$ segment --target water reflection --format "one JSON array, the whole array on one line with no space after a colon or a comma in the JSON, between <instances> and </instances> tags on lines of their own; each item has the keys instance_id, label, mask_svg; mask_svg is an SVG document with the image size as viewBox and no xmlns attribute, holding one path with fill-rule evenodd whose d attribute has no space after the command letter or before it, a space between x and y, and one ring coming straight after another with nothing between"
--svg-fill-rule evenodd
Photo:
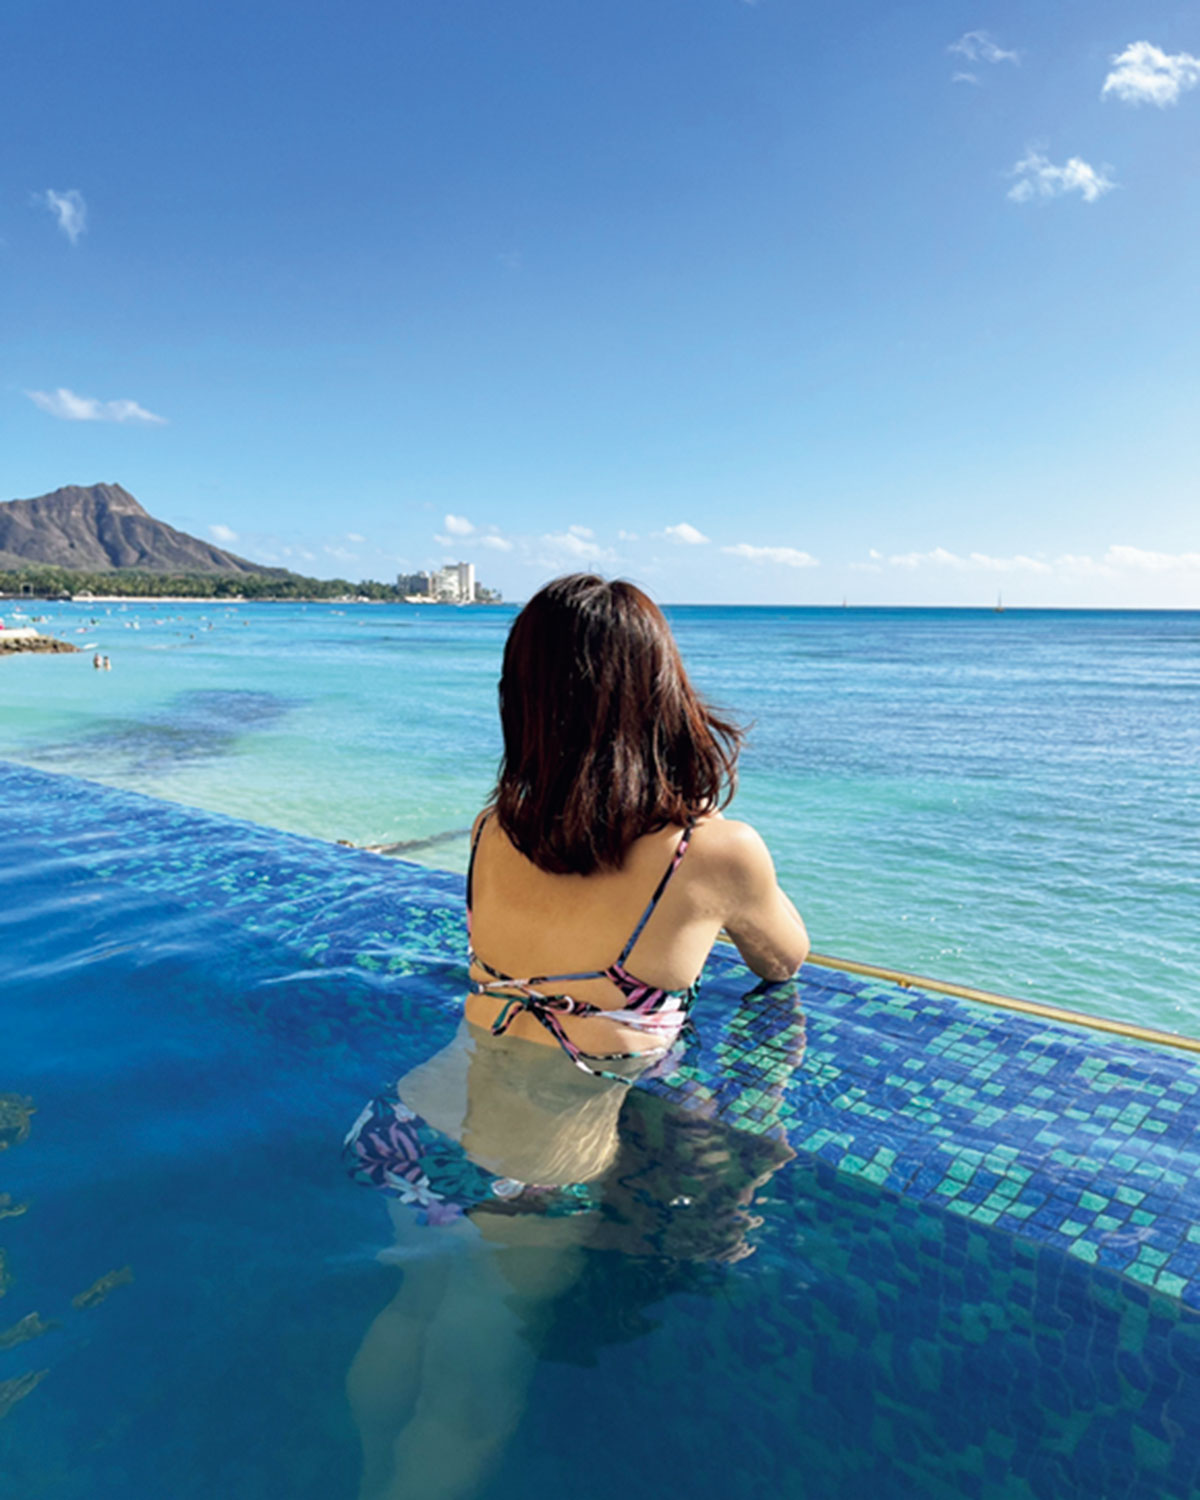
<instances>
[{"instance_id":1,"label":"water reflection","mask_svg":"<svg viewBox=\"0 0 1200 1500\"><path fill-rule=\"evenodd\" d=\"M616 1283L605 1267L614 1257L640 1263L633 1296L622 1300L609 1334L600 1320L589 1342L627 1337L645 1326L638 1309L665 1296L697 1267L727 1265L754 1253L755 1193L793 1156L778 1118L784 1091L804 1052L804 1022L795 985L751 990L729 1024L728 1075L702 1083L679 1051L665 1059L623 1061L631 1086L565 1066L558 1049L490 1035L464 1021L452 1042L365 1108L346 1139L347 1166L358 1179L385 1192L395 1241L380 1257L402 1267L401 1287L369 1327L350 1369L346 1388L364 1452L360 1500L392 1500L411 1495L447 1500L473 1493L497 1463L522 1417L535 1366L551 1340L555 1302L598 1273L611 1289Z\"/></svg>"}]
</instances>

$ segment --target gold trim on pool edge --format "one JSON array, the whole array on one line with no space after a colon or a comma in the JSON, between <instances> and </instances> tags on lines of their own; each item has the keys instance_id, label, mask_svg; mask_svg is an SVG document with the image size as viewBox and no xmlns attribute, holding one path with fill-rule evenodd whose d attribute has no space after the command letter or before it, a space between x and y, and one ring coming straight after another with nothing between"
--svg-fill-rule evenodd
<instances>
[{"instance_id":1,"label":"gold trim on pool edge","mask_svg":"<svg viewBox=\"0 0 1200 1500\"><path fill-rule=\"evenodd\" d=\"M1021 999L967 986L942 981L870 964L810 952L806 963L867 977L877 978L900 985L949 995L1035 1016L1060 1023L1076 1025L1125 1037L1200 1054L1200 1039Z\"/></svg>"}]
</instances>

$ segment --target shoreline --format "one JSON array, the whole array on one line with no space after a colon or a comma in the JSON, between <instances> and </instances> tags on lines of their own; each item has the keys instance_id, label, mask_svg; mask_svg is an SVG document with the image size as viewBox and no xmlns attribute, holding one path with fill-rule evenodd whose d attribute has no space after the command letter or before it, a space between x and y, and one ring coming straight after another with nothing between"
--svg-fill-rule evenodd
<instances>
[{"instance_id":1,"label":"shoreline","mask_svg":"<svg viewBox=\"0 0 1200 1500\"><path fill-rule=\"evenodd\" d=\"M491 608L491 603L474 601L470 604L436 600L421 601L377 599L355 596L301 596L249 597L242 595L181 596L165 595L80 595L56 598L46 595L0 594L0 602L24 602L48 605L81 605L123 603L152 604L189 604L210 606L261 604L319 604L345 606L349 604L378 606L393 605L433 606L444 608Z\"/></svg>"}]
</instances>

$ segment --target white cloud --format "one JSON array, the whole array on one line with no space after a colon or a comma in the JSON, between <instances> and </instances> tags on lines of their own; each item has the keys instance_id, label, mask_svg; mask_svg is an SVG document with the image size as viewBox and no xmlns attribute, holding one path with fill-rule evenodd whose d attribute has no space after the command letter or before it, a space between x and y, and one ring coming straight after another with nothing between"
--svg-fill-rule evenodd
<instances>
[{"instance_id":1,"label":"white cloud","mask_svg":"<svg viewBox=\"0 0 1200 1500\"><path fill-rule=\"evenodd\" d=\"M1087 554L1064 553L1054 558L1053 571L1060 576L1110 579L1128 574L1177 575L1200 575L1200 552L1166 553L1123 545L1110 545L1101 557L1095 558Z\"/></svg>"},{"instance_id":2,"label":"white cloud","mask_svg":"<svg viewBox=\"0 0 1200 1500\"><path fill-rule=\"evenodd\" d=\"M1117 569L1103 561L1097 561L1088 555L1074 554L1064 554L1055 559L1055 572L1070 577L1115 577Z\"/></svg>"},{"instance_id":3,"label":"white cloud","mask_svg":"<svg viewBox=\"0 0 1200 1500\"><path fill-rule=\"evenodd\" d=\"M709 542L710 538L686 521L673 525L668 525L664 530L663 535L675 541L689 545L701 545Z\"/></svg>"},{"instance_id":4,"label":"white cloud","mask_svg":"<svg viewBox=\"0 0 1200 1500\"><path fill-rule=\"evenodd\" d=\"M1109 546L1103 562L1114 568L1156 573L1184 571L1189 572L1200 571L1200 552L1168 553L1144 550L1125 545Z\"/></svg>"},{"instance_id":5,"label":"white cloud","mask_svg":"<svg viewBox=\"0 0 1200 1500\"><path fill-rule=\"evenodd\" d=\"M81 193L74 189L59 192L53 189L47 189L42 193L35 195L35 201L48 209L55 215L59 227L72 244L76 244L86 228L87 208Z\"/></svg>"},{"instance_id":6,"label":"white cloud","mask_svg":"<svg viewBox=\"0 0 1200 1500\"><path fill-rule=\"evenodd\" d=\"M120 423L132 422L165 425L166 419L147 410L135 401L124 399L105 401L79 395L66 388L57 388L54 392L28 391L27 395L39 408L60 419L72 421L106 421Z\"/></svg>"},{"instance_id":7,"label":"white cloud","mask_svg":"<svg viewBox=\"0 0 1200 1500\"><path fill-rule=\"evenodd\" d=\"M799 568L818 566L818 560L806 552L785 546L757 546L745 543L721 547L722 552L754 562L773 563Z\"/></svg>"},{"instance_id":8,"label":"white cloud","mask_svg":"<svg viewBox=\"0 0 1200 1500\"><path fill-rule=\"evenodd\" d=\"M365 536L352 532L346 534L346 540L352 543L361 544L365 542Z\"/></svg>"},{"instance_id":9,"label":"white cloud","mask_svg":"<svg viewBox=\"0 0 1200 1500\"><path fill-rule=\"evenodd\" d=\"M1184 52L1172 55L1146 41L1139 41L1132 44L1111 59L1114 65L1104 82L1100 96L1112 95L1124 102L1136 105L1151 103L1163 108L1178 101L1180 94L1200 84L1200 58Z\"/></svg>"},{"instance_id":10,"label":"white cloud","mask_svg":"<svg viewBox=\"0 0 1200 1500\"><path fill-rule=\"evenodd\" d=\"M223 544L229 544L238 541L238 533L227 525L220 523L216 523L209 526L210 533L215 540Z\"/></svg>"},{"instance_id":11,"label":"white cloud","mask_svg":"<svg viewBox=\"0 0 1200 1500\"><path fill-rule=\"evenodd\" d=\"M982 62L996 64L1007 61L1019 66L1020 52L1001 48L987 31L978 30L968 32L946 48L950 53L963 56L970 62Z\"/></svg>"},{"instance_id":12,"label":"white cloud","mask_svg":"<svg viewBox=\"0 0 1200 1500\"><path fill-rule=\"evenodd\" d=\"M513 550L514 543L506 538L493 526L483 533L465 518L446 515L446 532L435 533L434 539L442 547L469 551L473 547L482 547L495 551L509 552Z\"/></svg>"},{"instance_id":13,"label":"white cloud","mask_svg":"<svg viewBox=\"0 0 1200 1500\"><path fill-rule=\"evenodd\" d=\"M1022 203L1038 198L1054 198L1078 191L1086 202L1093 202L1116 186L1103 169L1097 170L1081 158L1072 157L1062 166L1053 165L1043 153L1035 148L1030 148L1025 157L1014 166L1009 175L1018 179L1007 195L1011 201Z\"/></svg>"},{"instance_id":14,"label":"white cloud","mask_svg":"<svg viewBox=\"0 0 1200 1500\"><path fill-rule=\"evenodd\" d=\"M640 538L638 534L622 529L617 532L618 540L625 541L636 541Z\"/></svg>"},{"instance_id":15,"label":"white cloud","mask_svg":"<svg viewBox=\"0 0 1200 1500\"><path fill-rule=\"evenodd\" d=\"M562 532L545 534L540 539L541 546L549 551L553 560L555 553L560 558L564 556L571 559L594 561L603 561L612 559L611 551L586 538L573 529Z\"/></svg>"},{"instance_id":16,"label":"white cloud","mask_svg":"<svg viewBox=\"0 0 1200 1500\"><path fill-rule=\"evenodd\" d=\"M969 72L960 71L953 73L951 81L954 83L965 83L975 85L979 85L980 80L977 75Z\"/></svg>"},{"instance_id":17,"label":"white cloud","mask_svg":"<svg viewBox=\"0 0 1200 1500\"><path fill-rule=\"evenodd\" d=\"M926 566L934 566L959 571L988 572L1005 574L1021 572L1047 574L1053 571L1051 565L1043 558L1020 554L1005 557L993 556L978 551L962 556L939 547L926 551L891 555L887 560L890 565L911 570ZM877 558L878 554L872 551L872 557Z\"/></svg>"},{"instance_id":18,"label":"white cloud","mask_svg":"<svg viewBox=\"0 0 1200 1500\"><path fill-rule=\"evenodd\" d=\"M580 525L570 525L568 528L569 532L577 536L587 539L594 539L595 534L593 529Z\"/></svg>"}]
</instances>

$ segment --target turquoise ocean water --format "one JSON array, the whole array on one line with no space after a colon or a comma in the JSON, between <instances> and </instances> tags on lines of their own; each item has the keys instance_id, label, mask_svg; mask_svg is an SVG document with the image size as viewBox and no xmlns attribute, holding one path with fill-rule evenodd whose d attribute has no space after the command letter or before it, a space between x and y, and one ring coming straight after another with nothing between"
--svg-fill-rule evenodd
<instances>
[{"instance_id":1,"label":"turquoise ocean water","mask_svg":"<svg viewBox=\"0 0 1200 1500\"><path fill-rule=\"evenodd\" d=\"M669 609L687 664L705 694L752 726L735 813L759 826L820 950L1193 1033L1200 1031L1200 984L1194 962L1200 874L1200 613L734 608ZM24 605L86 652L72 657L22 657L0 662L0 756L334 840L418 844L409 856L455 869L465 864L464 831L489 790L499 750L494 691L511 608L456 610L408 606L147 604ZM93 671L92 650L111 656L112 673Z\"/></svg>"}]
</instances>

